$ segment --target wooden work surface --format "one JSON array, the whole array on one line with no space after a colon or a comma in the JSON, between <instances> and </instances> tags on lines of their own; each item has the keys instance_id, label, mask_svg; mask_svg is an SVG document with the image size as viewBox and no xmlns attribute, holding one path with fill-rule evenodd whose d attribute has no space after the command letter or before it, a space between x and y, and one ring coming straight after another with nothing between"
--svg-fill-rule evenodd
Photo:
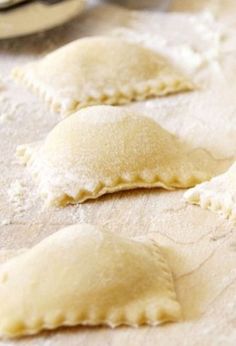
<instances>
[{"instance_id":1,"label":"wooden work surface","mask_svg":"<svg viewBox=\"0 0 236 346\"><path fill-rule=\"evenodd\" d=\"M91 3L85 12L71 23L47 33L15 40L0 42L0 228L0 260L4 261L22 248L29 247L65 225L84 222L106 225L111 231L130 236L146 235L156 239L164 249L175 278L177 294L183 308L184 322L164 325L156 328L146 327L135 329L124 327L113 330L106 328L87 328L83 327L62 329L15 341L1 341L0 345L49 346L53 345L84 346L106 346L197 345L201 346L236 345L236 227L212 212L184 204L183 191L139 190L105 196L95 201L62 209L45 209L27 170L17 164L14 154L17 145L42 139L60 119L57 115L51 114L43 103L30 93L10 80L9 73L14 66L36 59L75 38L99 33L122 36L142 42L148 46L153 46L196 81L201 86L196 92L130 105L136 109L141 109L154 118L164 127L192 145L207 149L217 158L231 158L236 156L236 4L235 0L175 0L169 13L159 14L153 11L149 14L131 12L113 5Z\"/></svg>"}]
</instances>

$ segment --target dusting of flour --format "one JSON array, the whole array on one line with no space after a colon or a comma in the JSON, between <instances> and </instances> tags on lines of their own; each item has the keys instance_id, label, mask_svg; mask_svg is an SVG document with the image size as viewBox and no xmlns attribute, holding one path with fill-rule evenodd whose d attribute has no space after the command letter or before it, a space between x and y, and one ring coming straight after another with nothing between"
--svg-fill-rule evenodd
<instances>
[{"instance_id":1,"label":"dusting of flour","mask_svg":"<svg viewBox=\"0 0 236 346\"><path fill-rule=\"evenodd\" d=\"M21 346L49 345L74 346L80 344L104 346L104 340L109 340L111 346L131 344L136 340L138 344L145 346L152 344L226 346L235 345L235 323L236 285L235 281L236 241L235 226L208 211L184 204L181 191L169 192L156 189L147 191L129 191L103 197L97 200L64 209L45 209L37 193L37 187L24 168L17 163L15 156L16 146L42 140L60 120L57 115L50 113L44 104L28 91L12 83L8 76L13 67L41 58L45 54L79 37L102 34L124 37L129 40L141 43L156 50L193 80L199 86L195 92L177 95L133 104L128 106L152 117L169 131L194 146L209 150L216 158L234 157L236 153L236 49L235 0L172 0L173 8L176 12L158 13L129 12L125 9L109 5L90 6L84 15L69 24L51 32L16 40L1 42L0 63L0 153L0 247L25 247L36 243L64 226L82 222L105 225L114 232L129 236L151 235L159 244L170 252L170 263L176 282L177 294L183 308L185 322L167 325L163 328L119 329L114 332L104 328L91 330L84 328L60 331L18 341Z\"/></svg>"}]
</instances>

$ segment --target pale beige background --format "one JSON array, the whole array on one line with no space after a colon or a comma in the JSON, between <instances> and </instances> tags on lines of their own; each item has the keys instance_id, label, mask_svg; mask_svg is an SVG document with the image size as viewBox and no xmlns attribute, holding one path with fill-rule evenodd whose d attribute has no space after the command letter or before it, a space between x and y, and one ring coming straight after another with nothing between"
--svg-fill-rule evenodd
<instances>
[{"instance_id":1,"label":"pale beige background","mask_svg":"<svg viewBox=\"0 0 236 346\"><path fill-rule=\"evenodd\" d=\"M31 338L25 338L18 341L1 341L0 345L68 345L72 346L83 345L110 346L157 345L197 345L236 345L236 230L233 224L210 212L185 204L182 198L184 191L168 192L161 190L125 192L103 197L98 200L64 209L45 209L37 194L37 190L27 171L17 164L14 154L16 145L42 139L60 119L57 115L50 113L44 104L29 92L13 83L8 77L12 67L38 58L56 48L78 37L100 33L125 37L142 43L159 51L198 83L201 88L195 92L132 105L129 107L141 109L156 119L162 126L194 146L208 149L216 158L232 158L236 156L236 41L236 2L232 0L175 0L172 8L176 13L159 14L155 12L148 14L135 13L109 5L90 5L85 13L69 24L45 34L0 43L0 212L0 261L15 254L15 249L31 246L63 226L81 221L106 225L114 232L132 236L147 235L156 239L164 247L174 274L178 296L183 308L184 322L154 328L144 327L137 329L123 327L113 330L106 328L83 328L63 329Z\"/></svg>"}]
</instances>

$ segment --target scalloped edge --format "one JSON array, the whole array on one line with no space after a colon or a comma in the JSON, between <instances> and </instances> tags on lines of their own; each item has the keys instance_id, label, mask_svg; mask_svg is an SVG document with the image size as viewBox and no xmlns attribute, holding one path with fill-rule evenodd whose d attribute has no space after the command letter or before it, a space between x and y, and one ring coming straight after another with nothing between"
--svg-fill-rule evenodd
<instances>
[{"instance_id":1,"label":"scalloped edge","mask_svg":"<svg viewBox=\"0 0 236 346\"><path fill-rule=\"evenodd\" d=\"M111 93L111 91L104 90L98 93L97 97L90 95L85 100L73 99L64 99L64 102L57 98L52 90L50 93L45 84L33 79L24 67L20 67L12 70L11 74L14 80L19 81L35 94L39 96L42 100L48 104L51 111L58 113L66 117L82 108L94 105L104 104L105 105L121 105L129 103L133 101L142 101L150 98L159 97L190 91L196 88L193 83L186 79L180 78L176 73L176 79L171 84L169 78L163 79L163 77L159 79L149 80L134 85L126 86L123 90L114 88ZM29 69L29 64L25 66Z\"/></svg>"},{"instance_id":2,"label":"scalloped edge","mask_svg":"<svg viewBox=\"0 0 236 346\"><path fill-rule=\"evenodd\" d=\"M135 175L130 174L126 172L121 176L117 176L110 180L98 181L95 186L94 184L92 189L86 189L86 187L77 187L76 192L72 194L61 189L60 193L53 192L53 186L44 183L44 179L41 179L39 166L42 166L41 161L34 158L35 153L38 153L37 149L40 150L39 146L39 142L27 145L21 145L17 147L16 155L20 163L29 167L32 175L39 184L39 193L46 202L46 205L51 206L64 207L69 204L73 204L82 203L88 200L96 199L102 196L102 195L129 190L139 189L143 188L147 189L152 188L163 188L167 190L173 190L176 188L182 189L197 185L197 184L202 182L202 176L197 174L181 179L173 174L167 179L162 178L157 170L149 171L145 170ZM205 181L211 177L206 176Z\"/></svg>"},{"instance_id":3,"label":"scalloped edge","mask_svg":"<svg viewBox=\"0 0 236 346\"><path fill-rule=\"evenodd\" d=\"M230 220L236 223L236 204L235 204L231 201L226 205L223 203L221 198L215 193L209 190L199 190L198 186L195 186L197 187L187 190L184 194L184 199L189 203L195 205L199 205L202 209L209 210L222 216L225 218ZM202 184L207 184L208 182L204 183ZM204 185L200 184L202 188L202 186Z\"/></svg>"},{"instance_id":4,"label":"scalloped edge","mask_svg":"<svg viewBox=\"0 0 236 346\"><path fill-rule=\"evenodd\" d=\"M178 302L171 268L161 250L157 242L147 238L147 240L142 240L141 243L149 247L152 254L156 256L161 269L161 278L165 286L166 292L166 300L176 305L172 312L170 312L170 306L166 308L162 306L156 307L154 313L149 302L148 308L139 312L137 316L133 320L127 316L129 307L120 310L112 310L105 314L104 318L97 318L93 316L93 319L89 318L89 308L87 312L83 311L78 311L77 314L77 319L69 319L64 316L71 315L69 311L63 314L60 312L54 315L54 321L46 322L47 316L37 318L36 322L38 326L27 327L27 321L13 321L13 323L9 323L8 327L6 326L7 322L2 321L0 328L0 337L3 339L9 339L37 334L43 331L54 330L63 327L68 327L85 326L89 327L100 326L106 326L111 328L115 328L124 325L124 326L137 327L144 325L154 326L169 322L176 322L183 319L180 302ZM15 332L6 331L1 333L1 326L5 324L5 328L15 329ZM135 241L141 241L133 238L129 238Z\"/></svg>"}]
</instances>

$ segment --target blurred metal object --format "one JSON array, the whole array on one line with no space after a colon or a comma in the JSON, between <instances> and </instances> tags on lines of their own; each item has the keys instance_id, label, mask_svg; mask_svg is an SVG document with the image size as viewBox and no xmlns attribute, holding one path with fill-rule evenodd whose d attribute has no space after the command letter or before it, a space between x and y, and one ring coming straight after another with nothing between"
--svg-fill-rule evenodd
<instances>
[{"instance_id":1,"label":"blurred metal object","mask_svg":"<svg viewBox=\"0 0 236 346\"><path fill-rule=\"evenodd\" d=\"M17 6L25 5L26 3L34 1L39 1L44 3L48 5L52 5L59 2L65 1L67 0L0 0L0 10L7 10L15 8Z\"/></svg>"},{"instance_id":2,"label":"blurred metal object","mask_svg":"<svg viewBox=\"0 0 236 346\"><path fill-rule=\"evenodd\" d=\"M170 5L171 1L172 0L105 0L116 4L119 5L132 9L139 10L144 10L157 9L161 11L164 11L168 9Z\"/></svg>"},{"instance_id":3,"label":"blurred metal object","mask_svg":"<svg viewBox=\"0 0 236 346\"><path fill-rule=\"evenodd\" d=\"M22 3L26 0L0 0L0 9L7 9L20 3Z\"/></svg>"},{"instance_id":4,"label":"blurred metal object","mask_svg":"<svg viewBox=\"0 0 236 346\"><path fill-rule=\"evenodd\" d=\"M75 17L84 9L85 4L85 0L40 0L36 1L27 1L21 4L16 5L8 10L0 10L0 39L3 39L28 35L34 33L39 32L58 26ZM9 0L0 0L0 4L4 4L2 3ZM17 2L21 0L13 0Z\"/></svg>"}]
</instances>

